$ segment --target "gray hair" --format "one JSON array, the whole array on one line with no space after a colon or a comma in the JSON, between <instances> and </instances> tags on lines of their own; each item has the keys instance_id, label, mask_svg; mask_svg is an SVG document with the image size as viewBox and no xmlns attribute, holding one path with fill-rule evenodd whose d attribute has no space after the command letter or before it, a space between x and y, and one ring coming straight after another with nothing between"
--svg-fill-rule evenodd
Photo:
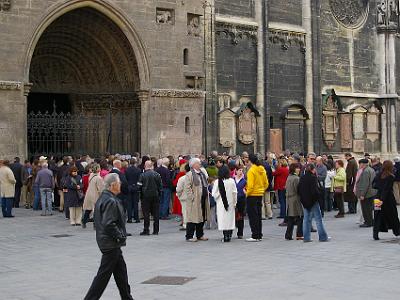
<instances>
[{"instance_id":1,"label":"gray hair","mask_svg":"<svg viewBox=\"0 0 400 300\"><path fill-rule=\"evenodd\" d=\"M192 168L194 164L198 163L201 164L201 162L199 158L192 158L189 162L189 166Z\"/></svg>"},{"instance_id":2,"label":"gray hair","mask_svg":"<svg viewBox=\"0 0 400 300\"><path fill-rule=\"evenodd\" d=\"M165 157L163 158L162 159L162 165L163 165L167 167L169 166L170 162L169 158Z\"/></svg>"},{"instance_id":3,"label":"gray hair","mask_svg":"<svg viewBox=\"0 0 400 300\"><path fill-rule=\"evenodd\" d=\"M123 165L122 164L121 160L116 159L116 160L113 161L113 166L116 167L119 165Z\"/></svg>"},{"instance_id":4,"label":"gray hair","mask_svg":"<svg viewBox=\"0 0 400 300\"><path fill-rule=\"evenodd\" d=\"M46 162L42 163L41 167L42 166L44 168L48 168L48 164L49 163Z\"/></svg>"},{"instance_id":5,"label":"gray hair","mask_svg":"<svg viewBox=\"0 0 400 300\"><path fill-rule=\"evenodd\" d=\"M113 183L118 182L120 181L119 176L118 174L114 173L110 173L105 176L104 181L105 189L109 189Z\"/></svg>"},{"instance_id":6,"label":"gray hair","mask_svg":"<svg viewBox=\"0 0 400 300\"><path fill-rule=\"evenodd\" d=\"M91 167L93 173L98 173L100 170L101 169L99 164L97 163L93 163Z\"/></svg>"}]
</instances>

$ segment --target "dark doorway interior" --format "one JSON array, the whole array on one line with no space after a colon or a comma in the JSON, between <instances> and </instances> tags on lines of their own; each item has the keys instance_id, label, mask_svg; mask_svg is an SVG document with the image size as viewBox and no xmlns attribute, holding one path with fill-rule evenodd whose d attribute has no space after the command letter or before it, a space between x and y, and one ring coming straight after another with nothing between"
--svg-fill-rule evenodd
<instances>
[{"instance_id":1,"label":"dark doorway interior","mask_svg":"<svg viewBox=\"0 0 400 300\"><path fill-rule=\"evenodd\" d=\"M31 93L28 97L28 114L32 112L37 113L41 112L42 113L48 112L51 113L56 109L57 114L62 112L65 113L71 112L71 105L68 94L43 93Z\"/></svg>"}]
</instances>

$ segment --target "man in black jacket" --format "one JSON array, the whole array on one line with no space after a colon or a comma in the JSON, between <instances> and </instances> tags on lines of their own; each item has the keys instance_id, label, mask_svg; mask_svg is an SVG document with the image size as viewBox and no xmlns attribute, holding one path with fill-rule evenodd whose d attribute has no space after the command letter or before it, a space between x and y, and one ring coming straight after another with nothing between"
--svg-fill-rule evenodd
<instances>
[{"instance_id":1,"label":"man in black jacket","mask_svg":"<svg viewBox=\"0 0 400 300\"><path fill-rule=\"evenodd\" d=\"M146 161L144 167L144 173L141 174L138 183L139 190L141 194L141 199L142 209L144 220L144 231L139 235L149 235L150 217L150 212L153 216L154 221L153 228L153 235L158 235L159 229L159 214L160 196L163 189L163 185L161 175L153 170L153 165L151 161Z\"/></svg>"},{"instance_id":2,"label":"man in black jacket","mask_svg":"<svg viewBox=\"0 0 400 300\"><path fill-rule=\"evenodd\" d=\"M131 166L127 168L125 172L125 176L127 180L129 192L128 197L128 223L132 223L132 216L135 220L135 223L140 223L139 212L138 208L139 198L139 189L137 185L140 176L142 172L137 166L137 162L136 158L131 158Z\"/></svg>"},{"instance_id":3,"label":"man in black jacket","mask_svg":"<svg viewBox=\"0 0 400 300\"><path fill-rule=\"evenodd\" d=\"M311 242L311 223L313 216L315 219L318 233L319 237L319 241L324 242L330 239L327 234L323 225L321 212L319 204L320 192L318 185L318 181L316 173L316 168L314 164L310 163L311 164L307 164L304 176L300 177L300 183L299 181L298 191L300 196L300 200L303 206L304 210L303 228L304 242Z\"/></svg>"},{"instance_id":4,"label":"man in black jacket","mask_svg":"<svg viewBox=\"0 0 400 300\"><path fill-rule=\"evenodd\" d=\"M112 273L119 290L121 298L129 300L133 299L128 281L127 268L122 254L121 247L126 245L125 213L123 208L116 196L120 193L121 183L117 174L110 173L104 178L105 188L95 205L94 218L96 233L96 240L102 254L102 260L97 274L84 300L94 300L100 299L109 281Z\"/></svg>"},{"instance_id":5,"label":"man in black jacket","mask_svg":"<svg viewBox=\"0 0 400 300\"><path fill-rule=\"evenodd\" d=\"M14 207L18 208L19 206L21 195L21 190L23 185L22 180L22 170L23 166L20 162L20 158L19 157L15 157L14 161L15 162L10 165L10 169L11 169L14 175L16 181L15 188L15 193L13 207Z\"/></svg>"}]
</instances>

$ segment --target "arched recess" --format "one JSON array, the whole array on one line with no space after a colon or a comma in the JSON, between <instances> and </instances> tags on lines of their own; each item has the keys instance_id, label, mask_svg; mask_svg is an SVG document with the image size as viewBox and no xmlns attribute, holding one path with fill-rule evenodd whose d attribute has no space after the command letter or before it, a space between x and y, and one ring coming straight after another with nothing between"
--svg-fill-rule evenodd
<instances>
[{"instance_id":1,"label":"arched recess","mask_svg":"<svg viewBox=\"0 0 400 300\"><path fill-rule=\"evenodd\" d=\"M309 114L303 105L298 104L294 104L287 107L283 110L281 115L283 123L283 141L284 149L299 153L301 152L305 152L307 148L306 139L306 132L305 121L309 118Z\"/></svg>"},{"instance_id":2,"label":"arched recess","mask_svg":"<svg viewBox=\"0 0 400 300\"><path fill-rule=\"evenodd\" d=\"M141 109L139 95L149 84L149 75L147 61L143 46L132 26L127 23L126 19L104 1L71 1L54 9L36 30L28 50L26 60L26 71L27 81L33 84L28 100L28 148L31 155L42 153L52 154L85 153L96 155L106 152L131 152L140 150L140 141ZM44 127L53 129L47 131Z\"/></svg>"}]
</instances>

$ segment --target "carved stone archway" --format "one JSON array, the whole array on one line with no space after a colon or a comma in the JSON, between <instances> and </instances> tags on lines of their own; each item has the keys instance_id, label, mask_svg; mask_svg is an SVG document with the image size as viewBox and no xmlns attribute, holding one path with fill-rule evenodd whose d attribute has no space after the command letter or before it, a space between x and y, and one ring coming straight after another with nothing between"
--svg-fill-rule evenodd
<instances>
[{"instance_id":1,"label":"carved stone archway","mask_svg":"<svg viewBox=\"0 0 400 300\"><path fill-rule=\"evenodd\" d=\"M29 80L32 84L31 94L28 99L29 114L28 119L28 145L30 154L45 153L63 154L77 152L97 155L106 152L131 152L140 150L141 107L140 103L143 98L141 88L147 85L148 77L143 69L144 64L137 57L133 46L125 33L114 20L91 5L69 10L55 19L42 31L40 36L34 43L32 54L28 53L29 67ZM63 95L62 102L69 101L69 109L60 112L58 95ZM47 99L54 102L53 108L44 108L39 105ZM98 1L82 1L89 5ZM47 133L44 127L50 128ZM43 110L50 111L47 115Z\"/></svg>"}]
</instances>

